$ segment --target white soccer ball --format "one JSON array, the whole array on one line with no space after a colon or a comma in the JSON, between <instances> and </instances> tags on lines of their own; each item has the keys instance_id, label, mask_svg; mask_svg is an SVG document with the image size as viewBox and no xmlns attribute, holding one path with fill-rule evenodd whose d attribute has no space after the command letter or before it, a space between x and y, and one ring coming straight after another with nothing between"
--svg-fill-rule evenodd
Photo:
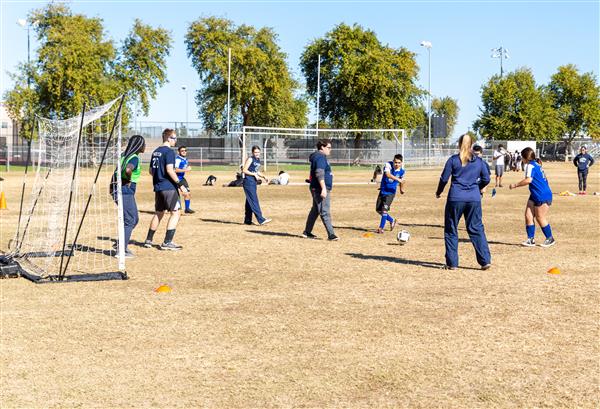
<instances>
[{"instance_id":1,"label":"white soccer ball","mask_svg":"<svg viewBox=\"0 0 600 409\"><path fill-rule=\"evenodd\" d=\"M402 245L406 244L409 240L410 238L410 234L409 232L405 230L400 230L402 231L398 232L397 237L398 242Z\"/></svg>"}]
</instances>

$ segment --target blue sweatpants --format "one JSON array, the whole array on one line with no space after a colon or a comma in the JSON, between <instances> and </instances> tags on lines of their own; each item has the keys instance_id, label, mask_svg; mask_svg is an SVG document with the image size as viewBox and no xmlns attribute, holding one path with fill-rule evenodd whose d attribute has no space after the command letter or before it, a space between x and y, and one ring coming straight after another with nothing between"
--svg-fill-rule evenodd
<instances>
[{"instance_id":1,"label":"blue sweatpants","mask_svg":"<svg viewBox=\"0 0 600 409\"><path fill-rule=\"evenodd\" d=\"M445 225L444 232L446 265L452 267L457 267L459 263L458 250L458 225L461 218L464 214L468 234L475 250L477 261L481 266L491 263L491 256L482 221L482 217L481 202L461 202L447 201L445 208Z\"/></svg>"},{"instance_id":2,"label":"blue sweatpants","mask_svg":"<svg viewBox=\"0 0 600 409\"><path fill-rule=\"evenodd\" d=\"M123 214L124 218L124 229L125 235L124 240L126 250L133 231L139 221L138 209L135 198L135 186L132 190L129 186L123 186L122 189Z\"/></svg>"},{"instance_id":3,"label":"blue sweatpants","mask_svg":"<svg viewBox=\"0 0 600 409\"><path fill-rule=\"evenodd\" d=\"M245 213L244 224L252 224L252 215L255 214L258 223L262 223L265 219L262 214L257 194L257 185L244 179L243 188L246 197L245 206Z\"/></svg>"}]
</instances>

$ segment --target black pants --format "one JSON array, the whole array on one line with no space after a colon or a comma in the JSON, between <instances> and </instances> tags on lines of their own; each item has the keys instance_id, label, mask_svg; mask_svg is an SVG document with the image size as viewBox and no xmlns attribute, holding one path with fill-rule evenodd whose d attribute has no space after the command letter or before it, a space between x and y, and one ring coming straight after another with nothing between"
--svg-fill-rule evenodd
<instances>
[{"instance_id":1,"label":"black pants","mask_svg":"<svg viewBox=\"0 0 600 409\"><path fill-rule=\"evenodd\" d=\"M579 187L579 191L586 191L587 187L587 181L588 169L587 169L583 171L578 170Z\"/></svg>"}]
</instances>

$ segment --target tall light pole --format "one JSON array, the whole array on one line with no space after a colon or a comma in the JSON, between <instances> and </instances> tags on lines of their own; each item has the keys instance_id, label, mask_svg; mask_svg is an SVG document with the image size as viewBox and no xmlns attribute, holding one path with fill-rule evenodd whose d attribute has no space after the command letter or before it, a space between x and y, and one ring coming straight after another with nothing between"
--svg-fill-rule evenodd
<instances>
[{"instance_id":1,"label":"tall light pole","mask_svg":"<svg viewBox=\"0 0 600 409\"><path fill-rule=\"evenodd\" d=\"M432 43L429 41L423 41L419 44L428 50L428 162L430 161L431 153L431 53Z\"/></svg>"},{"instance_id":2,"label":"tall light pole","mask_svg":"<svg viewBox=\"0 0 600 409\"><path fill-rule=\"evenodd\" d=\"M189 137L189 118L188 113L189 115L188 104L189 99L188 94L188 90L186 85L184 85L180 88L185 92L185 98L186 102L185 107L186 105L186 137Z\"/></svg>"},{"instance_id":3,"label":"tall light pole","mask_svg":"<svg viewBox=\"0 0 600 409\"><path fill-rule=\"evenodd\" d=\"M503 74L503 59L509 59L510 57L508 53L508 49L505 48L501 46L500 47L491 49L492 55L491 53L491 58L499 58L500 62L500 75L502 78Z\"/></svg>"},{"instance_id":4,"label":"tall light pole","mask_svg":"<svg viewBox=\"0 0 600 409\"><path fill-rule=\"evenodd\" d=\"M318 138L319 121L320 99L320 74L321 60L321 56L319 53L318 57L317 78L317 90L316 111L316 124L317 136Z\"/></svg>"},{"instance_id":5,"label":"tall light pole","mask_svg":"<svg viewBox=\"0 0 600 409\"><path fill-rule=\"evenodd\" d=\"M28 90L30 87L31 80L30 65L30 29L35 22L32 24L28 24L27 20L25 19L18 19L17 22L18 25L27 30L27 80Z\"/></svg>"}]
</instances>

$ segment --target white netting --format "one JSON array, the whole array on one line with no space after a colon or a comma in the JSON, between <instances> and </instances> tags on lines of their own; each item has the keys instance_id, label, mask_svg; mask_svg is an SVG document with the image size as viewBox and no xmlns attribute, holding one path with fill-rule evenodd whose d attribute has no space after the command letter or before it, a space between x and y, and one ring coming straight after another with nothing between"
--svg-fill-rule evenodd
<instances>
[{"instance_id":1,"label":"white netting","mask_svg":"<svg viewBox=\"0 0 600 409\"><path fill-rule=\"evenodd\" d=\"M65 269L70 254L67 273L95 273L114 272L124 269L124 257L114 257L117 253L114 246L122 230L122 217L110 194L110 185L113 172L118 167L121 148L121 119L118 110L118 99L86 111L82 119L81 115L64 120L38 119L39 138L32 145L32 167L35 172L35 179L31 185L29 204L26 197L20 230L16 239L19 259L25 269L41 276L58 275ZM75 246L72 245L80 225L82 226ZM82 129L79 150L77 150L80 128ZM89 206L83 222L82 218L89 199ZM114 126L114 131L110 144L108 139ZM100 167L105 150L104 162Z\"/></svg>"}]
</instances>

